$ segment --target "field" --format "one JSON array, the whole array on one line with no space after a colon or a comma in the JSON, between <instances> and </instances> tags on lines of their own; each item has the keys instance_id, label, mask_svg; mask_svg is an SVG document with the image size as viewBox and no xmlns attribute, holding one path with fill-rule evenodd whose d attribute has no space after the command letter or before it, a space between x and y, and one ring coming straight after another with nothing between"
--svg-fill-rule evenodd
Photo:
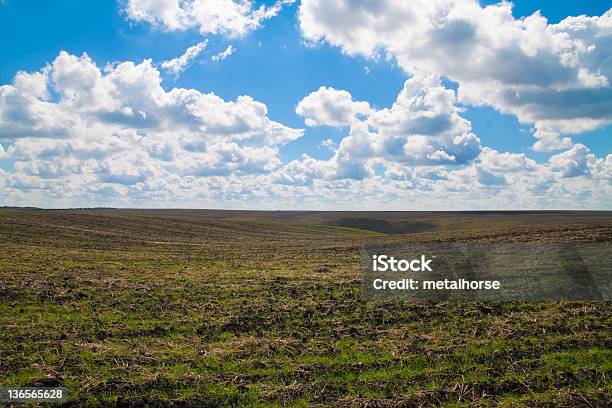
<instances>
[{"instance_id":1,"label":"field","mask_svg":"<svg viewBox=\"0 0 612 408\"><path fill-rule=\"evenodd\" d=\"M367 302L360 299L359 248L363 242L612 242L612 212L468 212L458 213L396 212L242 212L191 210L85 210L55 211L0 209L0 386L62 385L72 392L67 406L418 406L607 406L612 397L612 305L608 302L479 303L475 302Z\"/></svg>"}]
</instances>

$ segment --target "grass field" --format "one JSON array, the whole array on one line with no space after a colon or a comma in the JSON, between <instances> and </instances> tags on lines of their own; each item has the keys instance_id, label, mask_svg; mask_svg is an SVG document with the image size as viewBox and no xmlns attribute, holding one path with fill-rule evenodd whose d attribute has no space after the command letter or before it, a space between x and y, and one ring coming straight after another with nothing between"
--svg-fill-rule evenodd
<instances>
[{"instance_id":1,"label":"grass field","mask_svg":"<svg viewBox=\"0 0 612 408\"><path fill-rule=\"evenodd\" d=\"M612 306L609 302L451 303L364 302L359 297L359 246L364 242L464 242L612 242L612 213L598 212L383 213L369 212L241 212L181 210L142 210L50 211L0 209L0 386L61 385L71 390L71 406L269 406L430 406L607 406L612 398Z\"/></svg>"}]
</instances>

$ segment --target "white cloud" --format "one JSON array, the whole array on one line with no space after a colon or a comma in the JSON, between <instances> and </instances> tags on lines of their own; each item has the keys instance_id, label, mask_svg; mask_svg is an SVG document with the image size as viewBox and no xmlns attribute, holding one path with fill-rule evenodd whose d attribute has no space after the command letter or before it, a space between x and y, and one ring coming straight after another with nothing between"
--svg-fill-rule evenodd
<instances>
[{"instance_id":1,"label":"white cloud","mask_svg":"<svg viewBox=\"0 0 612 408\"><path fill-rule=\"evenodd\" d=\"M609 60L612 47L612 9L598 17L570 17L557 24L550 24L538 13L522 19L512 17L511 3L504 2L483 7L475 0L422 0L412 1L392 0L377 2L365 0L303 0L299 11L300 25L305 38L311 42L324 41L340 48L347 54L374 57L381 53L392 56L407 73L423 75L433 73L447 77L459 84L459 96L462 102L474 105L490 105L502 112L515 114L521 122L535 124L538 150L552 150L568 147L571 141L559 135L580 133L612 122L612 69Z\"/></svg>"},{"instance_id":2,"label":"white cloud","mask_svg":"<svg viewBox=\"0 0 612 408\"><path fill-rule=\"evenodd\" d=\"M576 177L590 174L591 170L598 161L593 154L590 154L589 149L585 146L581 144L576 144L571 149L559 154L555 155L550 158L550 163L553 171L561 172L562 177Z\"/></svg>"},{"instance_id":3,"label":"white cloud","mask_svg":"<svg viewBox=\"0 0 612 408\"><path fill-rule=\"evenodd\" d=\"M169 31L196 29L203 35L214 34L220 34L232 38L242 37L249 32L260 27L263 21L277 15L284 4L292 4L293 0L276 1L272 6L262 5L256 8L251 0L128 0L125 9L126 15L130 20L147 22L156 27Z\"/></svg>"},{"instance_id":4,"label":"white cloud","mask_svg":"<svg viewBox=\"0 0 612 408\"><path fill-rule=\"evenodd\" d=\"M333 139L324 139L319 145L319 147L333 151L338 147Z\"/></svg>"},{"instance_id":5,"label":"white cloud","mask_svg":"<svg viewBox=\"0 0 612 408\"><path fill-rule=\"evenodd\" d=\"M445 166L407 166L397 163L387 163L384 174L371 176L363 179L331 179L309 175L313 168L322 173L327 162L303 160L290 163L293 183L276 180L277 186L269 188L274 191L274 207L279 208L401 210L464 209L583 209L610 209L609 196L612 192L612 187L609 183L612 159L599 159L592 169L605 168L609 171L607 180L602 174L596 175L593 169L588 176L565 178L560 173L552 171L549 163L543 163L530 170L498 171L486 167L476 160L469 165L452 168ZM282 174L287 169L281 168L276 173ZM490 155L498 153L493 150Z\"/></svg>"},{"instance_id":6,"label":"white cloud","mask_svg":"<svg viewBox=\"0 0 612 408\"><path fill-rule=\"evenodd\" d=\"M569 137L563 137L558 131L554 130L550 130L540 125L540 128L536 129L534 135L538 140L534 143L533 148L536 151L543 152L547 152L568 149L572 147L573 143Z\"/></svg>"},{"instance_id":7,"label":"white cloud","mask_svg":"<svg viewBox=\"0 0 612 408\"><path fill-rule=\"evenodd\" d=\"M410 77L392 107L369 112L368 116L354 118L350 113L346 115L349 119L334 123L351 123L348 135L344 137L330 160L320 160L307 156L284 165L273 172L272 182L290 189L291 194L304 198L305 204L333 199L337 208L354 208L351 197L362 205L355 208L414 209L451 208L497 208L506 209L529 208L609 208L610 204L606 197L612 192L612 154L605 159L598 159L584 145L576 144L568 151L551 157L549 162L539 163L522 153L501 152L481 146L479 140L471 131L471 123L461 116L461 109L454 91L444 88L436 75ZM336 104L327 105L332 112L325 112L322 104L311 103L319 109L303 115L318 125L318 121L329 123L336 110ZM345 102L356 103L348 92L342 96ZM368 197L378 197L378 206L368 203ZM426 201L429 206L418 204ZM399 206L400 201L408 208Z\"/></svg>"},{"instance_id":8,"label":"white cloud","mask_svg":"<svg viewBox=\"0 0 612 408\"><path fill-rule=\"evenodd\" d=\"M225 50L217 54L212 56L211 59L212 61L217 62L223 60L231 55L235 52L235 48L230 44Z\"/></svg>"},{"instance_id":9,"label":"white cloud","mask_svg":"<svg viewBox=\"0 0 612 408\"><path fill-rule=\"evenodd\" d=\"M302 160L295 160L288 163L278 170L274 176L273 181L280 184L295 185L299 185L303 186L312 184L315 179L319 179L325 177L325 168L327 164L321 161L315 159L307 155L303 155Z\"/></svg>"},{"instance_id":10,"label":"white cloud","mask_svg":"<svg viewBox=\"0 0 612 408\"><path fill-rule=\"evenodd\" d=\"M160 73L149 59L140 63L126 62L100 67L85 54L79 57L63 52L51 63L36 73L19 72L11 84L0 86L0 139L9 143L0 149L0 155L15 167L0 173L0 205L167 207L357 209L452 209L593 208L610 209L612 190L612 155L599 159L580 143L540 164L522 154L500 152L481 146L462 110L455 91L445 88L437 75L416 75L406 81L393 106L376 110L364 102L355 101L349 92L325 89L346 108L338 113L336 104L329 105L330 112L325 112L325 103L312 103L306 117L317 123L347 124L350 129L338 145L323 143L333 148L331 160L321 160L307 155L283 165L280 159L279 147L302 136L302 130L289 128L268 118L267 106L246 95L229 102L215 95L192 89L162 87Z\"/></svg>"},{"instance_id":11,"label":"white cloud","mask_svg":"<svg viewBox=\"0 0 612 408\"><path fill-rule=\"evenodd\" d=\"M371 114L361 132L368 135L368 139L377 155L393 162L426 165L467 163L477 157L480 151L480 141L471 131L471 123L459 115L462 109L458 107L454 91L444 88L437 77L432 75L424 77L416 76L408 79L392 107L379 110Z\"/></svg>"},{"instance_id":12,"label":"white cloud","mask_svg":"<svg viewBox=\"0 0 612 408\"><path fill-rule=\"evenodd\" d=\"M396 101L390 109L383 109L371 115L367 123L377 131L379 148L384 156L395 161L425 164L463 164L477 157L480 151L480 141L471 131L471 125L469 121L460 116L461 111L454 91L444 88L436 75L415 76L407 80Z\"/></svg>"},{"instance_id":13,"label":"white cloud","mask_svg":"<svg viewBox=\"0 0 612 408\"><path fill-rule=\"evenodd\" d=\"M122 194L127 191L114 187L121 186L142 192L167 184L170 177L175 178L265 174L280 166L278 147L301 136L302 130L289 128L269 119L266 106L248 96L238 97L236 101L225 101L211 92L206 94L194 89L173 88L167 92L162 86L159 72L148 59L138 64L128 61L101 69L85 54L79 58L62 51L51 64L34 74L18 73L12 85L0 86L0 138L11 143L5 155L15 160L15 172L7 177L12 188L45 189L64 193L69 183L75 195L85 187L107 192L111 185L113 193ZM49 93L57 96L50 100Z\"/></svg>"},{"instance_id":14,"label":"white cloud","mask_svg":"<svg viewBox=\"0 0 612 408\"><path fill-rule=\"evenodd\" d=\"M501 153L489 148L484 148L479 157L479 161L486 170L499 173L512 172L527 172L535 170L537 168L537 164L533 159L529 159L525 154L509 153L507 152Z\"/></svg>"},{"instance_id":15,"label":"white cloud","mask_svg":"<svg viewBox=\"0 0 612 408\"><path fill-rule=\"evenodd\" d=\"M161 67L169 72L175 76L177 76L184 71L190 62L194 59L198 57L207 46L208 40L205 40L190 47L180 56L176 58L161 62Z\"/></svg>"},{"instance_id":16,"label":"white cloud","mask_svg":"<svg viewBox=\"0 0 612 408\"><path fill-rule=\"evenodd\" d=\"M477 180L481 185L486 186L494 187L503 186L507 185L508 182L503 174L497 174L490 172L485 169L481 167L476 167Z\"/></svg>"},{"instance_id":17,"label":"white cloud","mask_svg":"<svg viewBox=\"0 0 612 408\"><path fill-rule=\"evenodd\" d=\"M323 87L307 96L298 105L296 112L305 118L308 126L322 125L345 126L350 125L349 133L334 151L334 156L320 165L322 171L308 174L313 176L318 175L326 179L360 179L372 177L374 173L373 164L379 164L394 168L387 173L394 178L402 177L396 165L407 166L463 165L476 159L481 151L480 141L471 131L471 123L460 116L461 111L454 91L444 88L436 75L414 76L406 81L404 87L391 107L379 110L372 109L366 102L355 102L349 92ZM293 171L302 167L293 164Z\"/></svg>"},{"instance_id":18,"label":"white cloud","mask_svg":"<svg viewBox=\"0 0 612 408\"><path fill-rule=\"evenodd\" d=\"M311 93L301 100L297 106L296 113L305 118L305 122L307 126L315 126L324 125L341 127L350 125L355 120L358 115L366 116L372 113L373 111L367 102L357 102L353 100L351 95L347 91L334 89L334 88L322 86L316 91Z\"/></svg>"}]
</instances>

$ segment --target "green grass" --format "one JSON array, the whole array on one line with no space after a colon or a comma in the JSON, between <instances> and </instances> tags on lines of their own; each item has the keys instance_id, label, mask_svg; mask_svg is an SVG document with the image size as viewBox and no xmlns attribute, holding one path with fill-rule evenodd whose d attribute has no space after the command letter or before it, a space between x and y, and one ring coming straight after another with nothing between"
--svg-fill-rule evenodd
<instances>
[{"instance_id":1,"label":"green grass","mask_svg":"<svg viewBox=\"0 0 612 408\"><path fill-rule=\"evenodd\" d=\"M606 406L611 397L611 304L604 302L477 303L473 302L366 302L360 299L359 272L359 246L363 240L554 242L561 240L610 242L612 226L599 215L539 216L539 223L530 216L498 216L497 222L463 214L464 229L457 227L456 215L418 216L418 221L433 225L435 230L400 236L330 225L330 215L318 213L300 218L283 214L235 216L192 212L36 212L0 211L0 386L26 386L52 380L70 389L72 403L77 406L139 405L166 406L172 402L208 406L422 406Z\"/></svg>"}]
</instances>

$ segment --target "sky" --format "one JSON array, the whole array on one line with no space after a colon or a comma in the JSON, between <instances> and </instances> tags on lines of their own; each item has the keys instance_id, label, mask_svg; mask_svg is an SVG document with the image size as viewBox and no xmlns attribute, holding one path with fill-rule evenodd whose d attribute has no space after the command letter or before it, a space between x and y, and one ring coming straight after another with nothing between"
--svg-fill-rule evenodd
<instances>
[{"instance_id":1,"label":"sky","mask_svg":"<svg viewBox=\"0 0 612 408\"><path fill-rule=\"evenodd\" d=\"M184 0L124 0L103 2L2 0L0 10L0 205L63 207L97 207L366 210L583 209L612 209L612 12L607 1L494 1L310 0L296 1Z\"/></svg>"}]
</instances>

